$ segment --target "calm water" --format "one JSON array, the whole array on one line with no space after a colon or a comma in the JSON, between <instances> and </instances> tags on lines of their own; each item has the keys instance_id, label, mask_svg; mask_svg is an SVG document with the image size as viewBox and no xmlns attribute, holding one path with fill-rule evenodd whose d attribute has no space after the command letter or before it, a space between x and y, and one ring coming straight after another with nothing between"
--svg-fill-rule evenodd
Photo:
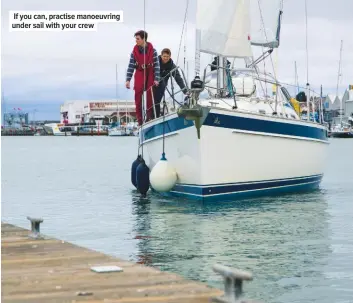
<instances>
[{"instance_id":1,"label":"calm water","mask_svg":"<svg viewBox=\"0 0 353 303\"><path fill-rule=\"evenodd\" d=\"M217 262L253 272L255 280L244 285L247 297L268 302L306 302L334 303L353 302L353 139L331 139L330 157L320 191L304 194L220 203L200 203L159 197L150 193L147 199L140 199L130 183L130 166L136 155L136 138L84 137L2 137L2 220L29 228L28 215L43 217L42 231L46 234L129 260L147 264L222 288L223 284L220 278L212 272L211 266Z\"/></svg>"}]
</instances>

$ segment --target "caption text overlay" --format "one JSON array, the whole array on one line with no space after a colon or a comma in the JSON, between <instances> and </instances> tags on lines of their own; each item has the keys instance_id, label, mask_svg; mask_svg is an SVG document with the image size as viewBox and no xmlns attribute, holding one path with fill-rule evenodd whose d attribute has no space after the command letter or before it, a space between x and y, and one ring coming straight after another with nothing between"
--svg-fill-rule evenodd
<instances>
[{"instance_id":1,"label":"caption text overlay","mask_svg":"<svg viewBox=\"0 0 353 303\"><path fill-rule=\"evenodd\" d=\"M9 30L12 31L97 31L98 23L123 23L123 11L10 11L9 20Z\"/></svg>"}]
</instances>

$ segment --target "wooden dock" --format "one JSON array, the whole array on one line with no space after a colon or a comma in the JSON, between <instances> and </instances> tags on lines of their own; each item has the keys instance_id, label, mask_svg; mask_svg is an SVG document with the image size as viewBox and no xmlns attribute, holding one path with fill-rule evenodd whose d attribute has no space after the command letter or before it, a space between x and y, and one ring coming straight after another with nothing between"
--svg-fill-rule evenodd
<instances>
[{"instance_id":1,"label":"wooden dock","mask_svg":"<svg viewBox=\"0 0 353 303\"><path fill-rule=\"evenodd\" d=\"M30 238L31 231L5 223L1 223L2 271L2 302L24 303L29 302L38 303L65 302L110 303L117 302L121 303L146 302L187 302L191 303L202 302L210 302L210 297L221 296L224 292L201 283L186 280L178 275L160 271L154 268L125 261L94 251L71 244L57 239L46 237L42 239ZM109 266L115 265L123 268L122 272L97 273L91 270L91 266Z\"/></svg>"}]
</instances>

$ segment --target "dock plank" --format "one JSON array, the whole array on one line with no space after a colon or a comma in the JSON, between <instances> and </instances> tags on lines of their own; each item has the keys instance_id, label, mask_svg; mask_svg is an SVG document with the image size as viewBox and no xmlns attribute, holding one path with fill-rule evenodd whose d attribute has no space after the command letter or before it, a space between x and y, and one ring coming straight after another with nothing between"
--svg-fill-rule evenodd
<instances>
[{"instance_id":1,"label":"dock plank","mask_svg":"<svg viewBox=\"0 0 353 303\"><path fill-rule=\"evenodd\" d=\"M202 302L209 302L211 297L222 295L222 291L197 282L186 280L177 274L162 272L157 269L119 259L60 240L47 237L37 240L29 238L30 231L19 227L2 222L1 226L2 242L2 302L18 303L23 302L31 303L71 302L84 302L88 303L109 302L130 303L137 302L187 302L191 303ZM99 273L91 271L91 266L102 266L104 265L116 265L123 268L123 272Z\"/></svg>"}]
</instances>

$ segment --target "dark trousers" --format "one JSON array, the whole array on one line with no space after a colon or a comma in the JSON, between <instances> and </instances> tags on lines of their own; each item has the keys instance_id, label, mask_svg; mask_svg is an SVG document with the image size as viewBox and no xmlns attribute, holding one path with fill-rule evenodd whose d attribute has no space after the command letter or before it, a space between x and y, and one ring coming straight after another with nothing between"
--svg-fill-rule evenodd
<instances>
[{"instance_id":1,"label":"dark trousers","mask_svg":"<svg viewBox=\"0 0 353 303\"><path fill-rule=\"evenodd\" d=\"M164 95L166 87L164 81L161 81L157 87L154 87L154 99L156 111L156 118L160 117L161 113L160 103L162 102Z\"/></svg>"}]
</instances>

